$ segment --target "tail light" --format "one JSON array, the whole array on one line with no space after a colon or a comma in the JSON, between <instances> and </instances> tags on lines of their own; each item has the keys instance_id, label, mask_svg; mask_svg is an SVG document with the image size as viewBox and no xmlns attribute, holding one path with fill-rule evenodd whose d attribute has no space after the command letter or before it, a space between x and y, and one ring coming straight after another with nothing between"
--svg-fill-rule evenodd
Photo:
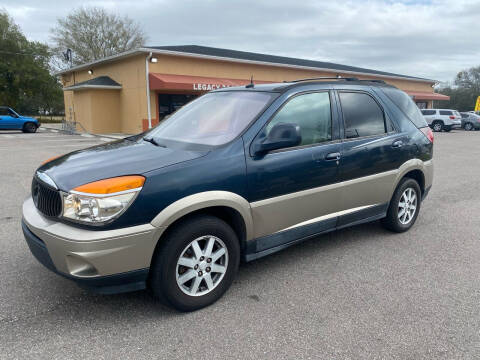
<instances>
[{"instance_id":1,"label":"tail light","mask_svg":"<svg viewBox=\"0 0 480 360\"><path fill-rule=\"evenodd\" d=\"M433 144L434 140L434 136L432 131L430 127L425 127L420 129L420 131L427 137L429 141Z\"/></svg>"},{"instance_id":2,"label":"tail light","mask_svg":"<svg viewBox=\"0 0 480 360\"><path fill-rule=\"evenodd\" d=\"M455 119L455 116L454 117L453 115L448 117L453 120Z\"/></svg>"}]
</instances>

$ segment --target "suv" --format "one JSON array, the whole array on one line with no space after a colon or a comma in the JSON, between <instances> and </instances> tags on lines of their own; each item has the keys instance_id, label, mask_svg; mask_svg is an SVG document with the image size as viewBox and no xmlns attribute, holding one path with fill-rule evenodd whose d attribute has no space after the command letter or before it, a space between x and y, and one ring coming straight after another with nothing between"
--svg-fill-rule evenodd
<instances>
[{"instance_id":1,"label":"suv","mask_svg":"<svg viewBox=\"0 0 480 360\"><path fill-rule=\"evenodd\" d=\"M332 80L320 79L230 88L212 91L187 104L151 131L114 142L70 153L49 161L38 167L32 182L32 195L23 204L23 232L33 255L49 269L99 293L116 293L147 288L166 303L182 311L199 309L216 301L231 285L241 261L250 261L286 248L301 241L336 229L380 219L387 228L395 232L405 232L415 223L422 201L430 190L433 176L433 134L416 106L406 93L384 83L351 79Z\"/></svg>"},{"instance_id":2,"label":"suv","mask_svg":"<svg viewBox=\"0 0 480 360\"><path fill-rule=\"evenodd\" d=\"M432 129L437 132L441 132L443 130L448 132L455 128L461 128L461 116L459 112L455 110L447 109L422 109L421 111L427 122Z\"/></svg>"},{"instance_id":3,"label":"suv","mask_svg":"<svg viewBox=\"0 0 480 360\"><path fill-rule=\"evenodd\" d=\"M462 112L461 114L462 120L461 118L462 125L461 125L464 130L468 131L475 130L479 130L480 128L480 115L479 115L474 112Z\"/></svg>"},{"instance_id":4,"label":"suv","mask_svg":"<svg viewBox=\"0 0 480 360\"><path fill-rule=\"evenodd\" d=\"M0 106L0 130L22 130L23 132L32 133L36 132L40 124L37 119L29 117L22 116L17 113L12 109L4 106Z\"/></svg>"}]
</instances>

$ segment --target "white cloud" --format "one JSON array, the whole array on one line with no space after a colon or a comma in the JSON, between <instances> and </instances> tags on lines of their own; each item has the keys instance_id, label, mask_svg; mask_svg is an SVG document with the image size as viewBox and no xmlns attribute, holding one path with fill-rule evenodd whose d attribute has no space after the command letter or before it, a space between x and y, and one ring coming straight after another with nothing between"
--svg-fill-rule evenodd
<instances>
[{"instance_id":1,"label":"white cloud","mask_svg":"<svg viewBox=\"0 0 480 360\"><path fill-rule=\"evenodd\" d=\"M271 0L264 1L250 0L237 1L213 0L202 1L194 0L136 0L132 6L132 0L108 1L76 1L64 2L54 1L16 0L10 4L0 1L0 8L4 6L30 39L49 41L49 29L58 17L66 15L73 7L95 5L129 16L143 24L145 30L149 37L148 45L198 44L327 61L443 80L451 80L459 70L480 64L480 51L477 33L480 2L471 0L394 1L390 0L325 1L305 0L301 1Z\"/></svg>"}]
</instances>

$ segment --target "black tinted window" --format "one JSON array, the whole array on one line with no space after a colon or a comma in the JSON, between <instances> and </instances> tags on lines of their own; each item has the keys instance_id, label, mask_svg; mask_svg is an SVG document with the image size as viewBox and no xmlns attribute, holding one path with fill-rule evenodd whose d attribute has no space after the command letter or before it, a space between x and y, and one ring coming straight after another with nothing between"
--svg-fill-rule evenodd
<instances>
[{"instance_id":1,"label":"black tinted window","mask_svg":"<svg viewBox=\"0 0 480 360\"><path fill-rule=\"evenodd\" d=\"M7 108L0 108L0 116L10 115L9 112Z\"/></svg>"},{"instance_id":2,"label":"black tinted window","mask_svg":"<svg viewBox=\"0 0 480 360\"><path fill-rule=\"evenodd\" d=\"M382 134L386 132L384 117L383 111L372 97L366 94L358 93L341 92L339 93L345 124L346 138L351 138Z\"/></svg>"},{"instance_id":3,"label":"black tinted window","mask_svg":"<svg viewBox=\"0 0 480 360\"><path fill-rule=\"evenodd\" d=\"M440 115L453 115L452 111L450 111L440 110Z\"/></svg>"},{"instance_id":4,"label":"black tinted window","mask_svg":"<svg viewBox=\"0 0 480 360\"><path fill-rule=\"evenodd\" d=\"M423 117L421 113L426 114L423 112L429 110L423 110L422 113L418 107L406 93L398 89L394 88L385 88L387 87L381 89L395 104L415 125L418 128L429 126Z\"/></svg>"},{"instance_id":5,"label":"black tinted window","mask_svg":"<svg viewBox=\"0 0 480 360\"><path fill-rule=\"evenodd\" d=\"M469 116L469 114L461 113L461 117L464 118L468 118Z\"/></svg>"},{"instance_id":6,"label":"black tinted window","mask_svg":"<svg viewBox=\"0 0 480 360\"><path fill-rule=\"evenodd\" d=\"M302 140L300 145L307 145L324 142L331 140L331 112L329 92L321 92L319 93L311 93L297 96L288 101L274 117L267 126L267 135L274 126L279 123L290 123L297 124L300 128Z\"/></svg>"},{"instance_id":7,"label":"black tinted window","mask_svg":"<svg viewBox=\"0 0 480 360\"><path fill-rule=\"evenodd\" d=\"M421 110L422 114L425 115L434 115L436 112L436 110Z\"/></svg>"}]
</instances>

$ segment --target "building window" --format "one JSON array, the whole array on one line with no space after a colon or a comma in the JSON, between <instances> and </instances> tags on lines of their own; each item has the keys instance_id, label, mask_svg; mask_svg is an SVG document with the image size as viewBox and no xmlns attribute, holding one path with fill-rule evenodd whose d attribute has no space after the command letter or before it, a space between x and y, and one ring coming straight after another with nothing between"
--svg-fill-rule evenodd
<instances>
[{"instance_id":1,"label":"building window","mask_svg":"<svg viewBox=\"0 0 480 360\"><path fill-rule=\"evenodd\" d=\"M419 109L426 109L428 107L428 103L426 102L416 102L416 106L417 105Z\"/></svg>"},{"instance_id":2,"label":"building window","mask_svg":"<svg viewBox=\"0 0 480 360\"><path fill-rule=\"evenodd\" d=\"M183 106L197 97L197 95L189 94L159 94L158 98L159 120L163 120L166 116L171 114Z\"/></svg>"}]
</instances>

